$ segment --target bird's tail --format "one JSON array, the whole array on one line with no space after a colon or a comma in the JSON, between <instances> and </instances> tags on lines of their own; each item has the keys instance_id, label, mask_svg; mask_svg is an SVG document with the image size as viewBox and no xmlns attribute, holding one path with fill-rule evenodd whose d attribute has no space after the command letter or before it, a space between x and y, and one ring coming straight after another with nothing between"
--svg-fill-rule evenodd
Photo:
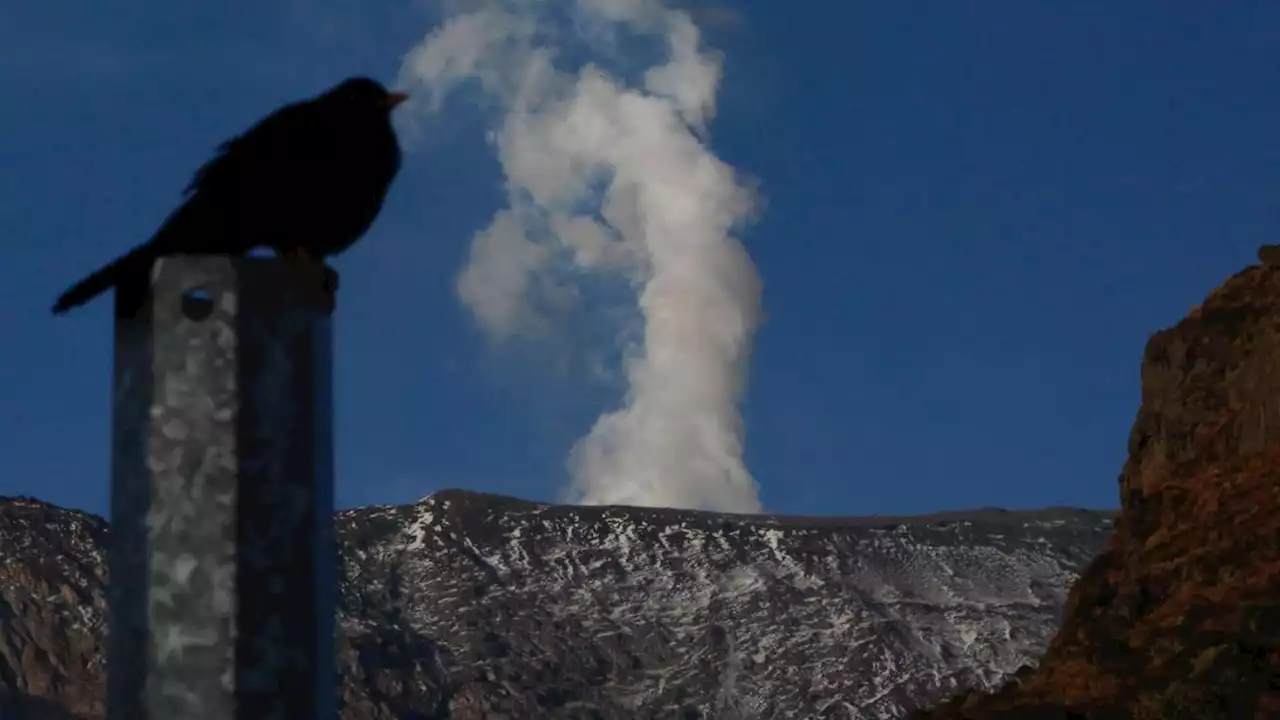
<instances>
[{"instance_id":1,"label":"bird's tail","mask_svg":"<svg viewBox=\"0 0 1280 720\"><path fill-rule=\"evenodd\" d=\"M133 278L145 278L150 271L157 254L153 243L148 243L134 249L81 280L64 292L57 300L53 307L53 314L61 314L88 302L100 294L115 287L119 288L124 280L129 279L131 284L139 282Z\"/></svg>"}]
</instances>

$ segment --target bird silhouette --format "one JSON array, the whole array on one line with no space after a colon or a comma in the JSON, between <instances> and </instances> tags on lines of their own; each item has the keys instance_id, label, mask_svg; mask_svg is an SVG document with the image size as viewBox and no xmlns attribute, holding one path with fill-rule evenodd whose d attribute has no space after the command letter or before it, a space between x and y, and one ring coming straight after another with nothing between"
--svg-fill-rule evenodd
<instances>
[{"instance_id":1,"label":"bird silhouette","mask_svg":"<svg viewBox=\"0 0 1280 720\"><path fill-rule=\"evenodd\" d=\"M281 107L242 134L218 146L215 157L199 168L184 192L184 201L146 242L77 282L58 298L52 311L63 314L114 287L119 295L117 307L125 315L134 315L145 301L153 262L163 255L244 255L261 246L273 249L280 256L300 259L326 271L324 258L343 252L363 236L379 213L400 166L401 153L390 119L391 110L407 98L366 77L352 77L315 97Z\"/></svg>"}]
</instances>

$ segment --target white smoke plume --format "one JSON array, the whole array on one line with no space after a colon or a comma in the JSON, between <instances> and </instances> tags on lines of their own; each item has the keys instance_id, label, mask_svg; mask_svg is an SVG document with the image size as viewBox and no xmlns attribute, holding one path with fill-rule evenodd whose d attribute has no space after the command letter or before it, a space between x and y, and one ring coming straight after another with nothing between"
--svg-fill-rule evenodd
<instances>
[{"instance_id":1,"label":"white smoke plume","mask_svg":"<svg viewBox=\"0 0 1280 720\"><path fill-rule=\"evenodd\" d=\"M702 140L712 115L721 74L720 57L702 48L701 32L685 11L664 6L660 0L495 0L456 11L405 56L400 81L425 113L439 112L447 95L461 84L477 85L498 109L490 137L506 177L508 202L473 239L468 263L458 279L458 294L493 340L538 335L556 320L556 309L581 299L578 283L588 277L611 276L632 286L643 325L642 343L625 348L628 391L623 408L602 415L569 457L573 502L694 508L759 513L758 487L743 463L744 431L739 410L760 306L761 287L754 266L734 233L754 214L756 195ZM658 41L665 57L629 84L601 69L601 58L617 58L623 35ZM572 45L590 47L596 60L570 70L561 66ZM616 333L621 344L628 327Z\"/></svg>"}]
</instances>

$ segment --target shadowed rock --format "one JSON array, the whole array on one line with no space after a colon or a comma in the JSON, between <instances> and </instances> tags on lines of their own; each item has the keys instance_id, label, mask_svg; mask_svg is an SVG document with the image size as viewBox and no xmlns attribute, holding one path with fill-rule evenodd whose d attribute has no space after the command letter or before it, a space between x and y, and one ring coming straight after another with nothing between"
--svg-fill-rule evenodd
<instances>
[{"instance_id":1,"label":"shadowed rock","mask_svg":"<svg viewBox=\"0 0 1280 720\"><path fill-rule=\"evenodd\" d=\"M1280 265L1280 245L1264 245L1259 247L1257 254L1259 261L1266 266L1276 266Z\"/></svg>"},{"instance_id":2,"label":"shadowed rock","mask_svg":"<svg viewBox=\"0 0 1280 720\"><path fill-rule=\"evenodd\" d=\"M1142 365L1142 403L1129 438L1129 455L1120 478L1121 513L1107 546L1071 591L1063 624L1038 669L992 695L969 693L917 717L942 719L1099 718L1230 720L1280 717L1280 266L1275 261L1279 246L1266 246L1258 253L1266 265L1247 268L1213 291L1192 316L1149 339Z\"/></svg>"}]
</instances>

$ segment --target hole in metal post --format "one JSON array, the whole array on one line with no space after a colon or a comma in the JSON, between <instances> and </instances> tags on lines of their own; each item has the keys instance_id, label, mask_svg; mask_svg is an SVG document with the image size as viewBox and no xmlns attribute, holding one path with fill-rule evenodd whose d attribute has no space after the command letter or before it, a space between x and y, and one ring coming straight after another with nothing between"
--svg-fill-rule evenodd
<instances>
[{"instance_id":1,"label":"hole in metal post","mask_svg":"<svg viewBox=\"0 0 1280 720\"><path fill-rule=\"evenodd\" d=\"M198 322L208 318L212 314L214 307L213 294L203 288L193 288L184 292L181 297L181 306L182 314L190 320Z\"/></svg>"}]
</instances>

